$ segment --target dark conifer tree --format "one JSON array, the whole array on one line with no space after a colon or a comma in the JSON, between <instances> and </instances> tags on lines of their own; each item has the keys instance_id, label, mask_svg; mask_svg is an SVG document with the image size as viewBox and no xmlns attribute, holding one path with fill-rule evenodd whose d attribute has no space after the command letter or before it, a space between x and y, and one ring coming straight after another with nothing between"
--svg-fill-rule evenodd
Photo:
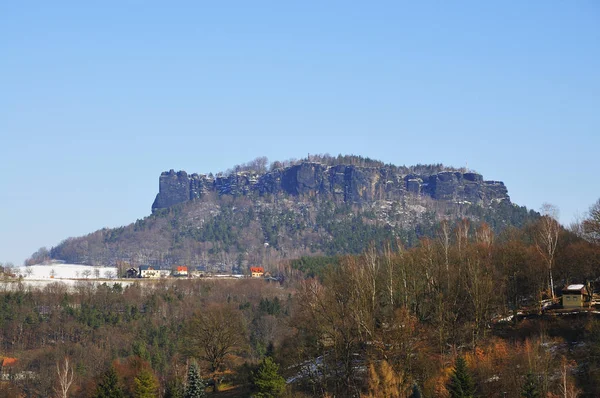
<instances>
[{"instance_id":1,"label":"dark conifer tree","mask_svg":"<svg viewBox=\"0 0 600 398\"><path fill-rule=\"evenodd\" d=\"M526 376L525 382L522 388L521 396L525 398L540 398L540 392L538 387L538 383L535 377L531 371L529 371Z\"/></svg>"},{"instance_id":2,"label":"dark conifer tree","mask_svg":"<svg viewBox=\"0 0 600 398\"><path fill-rule=\"evenodd\" d=\"M142 369L139 374L134 380L135 384L134 395L135 398L153 398L157 397L158 391L158 382L155 376L151 371L146 369Z\"/></svg>"},{"instance_id":3,"label":"dark conifer tree","mask_svg":"<svg viewBox=\"0 0 600 398\"><path fill-rule=\"evenodd\" d=\"M419 388L417 384L415 383L414 382L412 389L411 396L410 394L409 398L421 398L422 396Z\"/></svg>"},{"instance_id":4,"label":"dark conifer tree","mask_svg":"<svg viewBox=\"0 0 600 398\"><path fill-rule=\"evenodd\" d=\"M252 384L257 392L254 396L262 398L269 398L281 396L285 389L285 380L279 373L279 366L269 357L265 357L256 371L252 375Z\"/></svg>"},{"instance_id":5,"label":"dark conifer tree","mask_svg":"<svg viewBox=\"0 0 600 398\"><path fill-rule=\"evenodd\" d=\"M183 384L179 378L173 378L169 383L168 381L166 388L164 398L184 398L184 395L185 389Z\"/></svg>"},{"instance_id":6,"label":"dark conifer tree","mask_svg":"<svg viewBox=\"0 0 600 398\"><path fill-rule=\"evenodd\" d=\"M111 366L105 374L103 378L98 385L95 394L92 396L95 398L124 398L124 394L119 382L117 374L113 366Z\"/></svg>"},{"instance_id":7,"label":"dark conifer tree","mask_svg":"<svg viewBox=\"0 0 600 398\"><path fill-rule=\"evenodd\" d=\"M455 367L447 387L451 398L473 398L475 393L475 386L466 364L464 357L458 356L455 363Z\"/></svg>"}]
</instances>

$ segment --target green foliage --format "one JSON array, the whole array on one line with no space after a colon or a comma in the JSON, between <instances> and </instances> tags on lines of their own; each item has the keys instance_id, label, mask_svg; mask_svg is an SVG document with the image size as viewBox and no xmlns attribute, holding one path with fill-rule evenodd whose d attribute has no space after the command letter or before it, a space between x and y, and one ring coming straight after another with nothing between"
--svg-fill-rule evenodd
<instances>
[{"instance_id":1,"label":"green foliage","mask_svg":"<svg viewBox=\"0 0 600 398\"><path fill-rule=\"evenodd\" d=\"M134 380L135 385L134 390L134 398L152 398L157 397L159 384L154 374L150 370L146 369L142 369L138 375Z\"/></svg>"},{"instance_id":2,"label":"green foliage","mask_svg":"<svg viewBox=\"0 0 600 398\"><path fill-rule=\"evenodd\" d=\"M104 375L102 379L98 385L95 392L93 396L95 398L123 398L124 394L118 379L115 369L111 366L108 370Z\"/></svg>"},{"instance_id":3,"label":"green foliage","mask_svg":"<svg viewBox=\"0 0 600 398\"><path fill-rule=\"evenodd\" d=\"M518 206L506 201L500 201L502 202L492 204L489 208L484 208L480 206L468 206L466 214L473 216L489 225L495 233L499 233L510 226L520 228L539 217L539 213L533 211L529 211L523 206Z\"/></svg>"},{"instance_id":4,"label":"green foliage","mask_svg":"<svg viewBox=\"0 0 600 398\"><path fill-rule=\"evenodd\" d=\"M279 373L279 366L273 361L271 357L265 357L261 362L257 370L253 373L251 378L252 384L256 392L255 397L264 398L278 397L282 395L285 389L285 380Z\"/></svg>"},{"instance_id":5,"label":"green foliage","mask_svg":"<svg viewBox=\"0 0 600 398\"><path fill-rule=\"evenodd\" d=\"M31 309L33 305L31 294L21 291L15 292L8 292L4 294L3 298L0 302L0 326L3 327L11 321L19 318L19 316L27 314L30 315L34 315L34 313Z\"/></svg>"},{"instance_id":6,"label":"green foliage","mask_svg":"<svg viewBox=\"0 0 600 398\"><path fill-rule=\"evenodd\" d=\"M521 396L525 398L539 398L541 395L539 389L538 382L535 377L531 371L529 371L526 376L525 382L522 388Z\"/></svg>"},{"instance_id":7,"label":"green foliage","mask_svg":"<svg viewBox=\"0 0 600 398\"><path fill-rule=\"evenodd\" d=\"M473 398L475 393L475 386L466 364L465 358L459 355L456 359L455 366L449 382L447 388L451 398Z\"/></svg>"},{"instance_id":8,"label":"green foliage","mask_svg":"<svg viewBox=\"0 0 600 398\"><path fill-rule=\"evenodd\" d=\"M280 298L276 297L271 300L268 298L261 298L258 309L260 313L265 313L276 316L280 314L281 310L281 304L279 299Z\"/></svg>"},{"instance_id":9,"label":"green foliage","mask_svg":"<svg viewBox=\"0 0 600 398\"><path fill-rule=\"evenodd\" d=\"M416 383L414 383L412 388L411 395L410 394L409 398L421 398L422 395L418 386Z\"/></svg>"},{"instance_id":10,"label":"green foliage","mask_svg":"<svg viewBox=\"0 0 600 398\"><path fill-rule=\"evenodd\" d=\"M474 320L481 319L490 332L477 336L477 345L491 361L477 370L471 369L478 393L486 397L505 390L508 396L521 396L525 374L516 384L511 376L487 382L494 375L512 375L517 366L527 362L526 356L544 353L539 342L532 342L532 351L523 350L518 344L507 343L506 357L488 357L486 351L495 352L489 336L507 341L522 341L523 336L535 338L538 330L545 330L554 338L569 336L567 341L584 341L585 345L566 354L577 360L577 372L570 376L586 396L600 396L600 325L585 314L565 317L563 321L568 327L556 327L558 320L536 319L513 323L491 320L511 303L519 309L519 300L505 301L513 283L524 289L515 297L535 294L538 285L535 248L528 245L525 231L515 231L484 246L477 238L478 225L473 222L459 249L454 232L450 239L448 272L444 264L444 247L441 239L424 240L419 247L388 253L373 251L357 256L302 258L293 262L294 268L316 273L328 269L321 280L299 281L292 272L287 284L277 285L248 280L232 281L173 279L159 282L135 283L121 289L105 284L81 283L71 290L57 283L40 290L24 288L15 280L13 291L2 292L0 299L0 349L20 355L20 366L40 374L39 378L19 382L29 389L22 395L50 396L55 374L55 358L65 352L78 359L77 382L81 387L100 381L97 365L118 359L115 365L126 396L133 396L135 380L141 369L151 367L160 377L168 397L182 397L185 391L177 377L181 361L188 357L201 358L211 364L216 382L232 383L239 395L247 393L240 381L247 381L250 367L256 358L271 357L291 375L299 375L289 388L310 396L318 392L350 397L357 391L366 391L365 375L355 371L363 358L379 361L389 358L393 372L381 372L370 383L390 386L383 396L393 396L391 391L418 396L412 382L418 380L423 383L424 394L432 394L433 382L441 377L443 370L429 359L446 353L449 346L469 346L475 329ZM545 375L558 374L558 365L549 353L532 364L538 373L540 394L557 389L556 382ZM236 339L233 345L213 345L213 351L228 349L227 359L217 358L210 362L207 350L234 317L241 320L230 325L228 336ZM599 258L600 248L581 240L573 240L578 260L589 261ZM319 376L311 379L293 367L317 358ZM482 281L480 297L487 309L479 313L468 295L476 294L471 281ZM571 257L564 255L557 260L557 266L571 269ZM458 364L449 389L462 385ZM259 392L261 376L256 368L256 388L261 397L273 392ZM469 388L461 388L454 396L469 396ZM212 328L203 340L199 338L206 325ZM190 321L212 313L212 319ZM230 302L226 316L221 317L226 302ZM48 383L45 390L34 385ZM103 396L100 383L97 396ZM386 373L395 377L385 380ZM190 346L197 351L188 354ZM566 248L571 241L563 240Z\"/></svg>"},{"instance_id":11,"label":"green foliage","mask_svg":"<svg viewBox=\"0 0 600 398\"><path fill-rule=\"evenodd\" d=\"M239 236L237 229L233 227L239 223L236 216L231 206L221 206L221 212L205 222L201 228L192 228L182 231L181 236L185 237L187 236L201 242L217 242L221 243L225 246L229 246L235 243Z\"/></svg>"},{"instance_id":12,"label":"green foliage","mask_svg":"<svg viewBox=\"0 0 600 398\"><path fill-rule=\"evenodd\" d=\"M371 209L357 209L347 205L335 205L331 202L326 202L317 208L316 223L320 229L324 230L330 238L322 238L317 242L322 251L331 256L342 254L358 254L364 252L370 244L374 244L380 249L389 244L395 245L395 238L401 233L388 225L371 221L374 215Z\"/></svg>"},{"instance_id":13,"label":"green foliage","mask_svg":"<svg viewBox=\"0 0 600 398\"><path fill-rule=\"evenodd\" d=\"M299 270L303 272L307 277L317 277L322 278L325 268L330 265L336 266L339 265L340 257L338 256L304 256L302 257L291 261L291 265L293 269Z\"/></svg>"},{"instance_id":14,"label":"green foliage","mask_svg":"<svg viewBox=\"0 0 600 398\"><path fill-rule=\"evenodd\" d=\"M150 361L150 354L147 349L144 341L136 339L132 344L132 354L146 361Z\"/></svg>"},{"instance_id":15,"label":"green foliage","mask_svg":"<svg viewBox=\"0 0 600 398\"><path fill-rule=\"evenodd\" d=\"M294 196L284 192L267 193L252 191L219 197L217 192L204 198L201 202L213 204L215 211L198 211L196 202L182 203L166 209L156 209L152 215L124 227L100 230L81 238L69 238L50 250L49 257L76 263L95 263L112 264L127 259L140 248L140 243L149 239L157 243L149 255L149 261L165 266L181 263L191 266L222 263L222 253L232 254L227 258L234 259L267 242L269 249L264 251L261 256L285 258L289 252L300 254L323 253L327 255L360 254L373 242L379 249L400 240L405 247L416 246L420 237L433 237L439 215L425 202L426 211L419 214L418 219L407 213L407 198L400 197L391 203L393 211L384 214L372 203L352 205L333 201L326 195ZM507 201L502 201L485 207L477 205L451 205L445 216L452 220L463 214L474 220L486 221L497 234L508 226L521 226L536 216L536 212L530 212ZM353 156L333 157L310 156L325 164L334 165L346 162L345 166L384 167L393 172L414 173L424 176L450 169L441 165L418 165L410 168L387 165L372 159ZM240 261L236 264L229 260L223 265L240 267Z\"/></svg>"},{"instance_id":16,"label":"green foliage","mask_svg":"<svg viewBox=\"0 0 600 398\"><path fill-rule=\"evenodd\" d=\"M175 377L168 382L166 387L165 392L164 398L184 398L185 388L183 384L180 379Z\"/></svg>"},{"instance_id":17,"label":"green foliage","mask_svg":"<svg viewBox=\"0 0 600 398\"><path fill-rule=\"evenodd\" d=\"M185 389L184 398L201 398L206 397L205 386L199 374L198 365L193 361L189 366L187 376L187 381Z\"/></svg>"},{"instance_id":18,"label":"green foliage","mask_svg":"<svg viewBox=\"0 0 600 398\"><path fill-rule=\"evenodd\" d=\"M109 229L105 229L106 233L104 239L105 243L111 243L115 242L120 239L120 238L125 231L125 227L116 227L118 228Z\"/></svg>"}]
</instances>

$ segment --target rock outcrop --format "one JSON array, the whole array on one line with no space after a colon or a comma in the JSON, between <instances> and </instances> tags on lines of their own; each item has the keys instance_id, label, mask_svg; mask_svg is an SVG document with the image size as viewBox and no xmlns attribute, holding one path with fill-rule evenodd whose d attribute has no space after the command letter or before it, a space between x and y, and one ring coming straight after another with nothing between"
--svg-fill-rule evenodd
<instances>
[{"instance_id":1,"label":"rock outcrop","mask_svg":"<svg viewBox=\"0 0 600 398\"><path fill-rule=\"evenodd\" d=\"M402 174L398 169L391 166L375 167L362 167L350 165L338 165L330 166L313 162L303 162L296 165L263 173L248 171L240 172L214 178L210 175L198 174L188 174L184 171L176 172L172 170L162 173L159 180L159 191L152 206L152 210L171 207L176 204L200 198L212 191L220 195L276 195L283 194L305 197L317 196L337 202L361 204L378 200L400 200L409 195L428 196L435 200L483 205L506 200L510 201L505 185L498 181L485 181L481 175L473 172L445 171L429 174Z\"/></svg>"}]
</instances>

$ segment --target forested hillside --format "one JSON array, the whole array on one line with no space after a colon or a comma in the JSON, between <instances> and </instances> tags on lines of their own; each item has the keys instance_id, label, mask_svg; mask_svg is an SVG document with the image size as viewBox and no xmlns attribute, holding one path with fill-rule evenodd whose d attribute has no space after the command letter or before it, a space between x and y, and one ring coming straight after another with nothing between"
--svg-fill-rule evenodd
<instances>
[{"instance_id":1,"label":"forested hillside","mask_svg":"<svg viewBox=\"0 0 600 398\"><path fill-rule=\"evenodd\" d=\"M405 167L397 167L358 157L311 157L310 161L301 161L287 165L275 162L267 173L263 161L235 167L229 174L218 176L189 176L185 173L162 173L161 190L155 203L175 203L163 208L155 208L151 215L124 227L100 230L83 237L68 239L50 250L49 257L69 262L96 265L113 265L120 261L135 264L150 264L168 267L181 263L193 266L203 266L210 270L243 270L254 263L274 267L280 260L312 255L356 254L364 251L370 242L375 242L379 248L386 245L412 247L423 237L432 237L440 221L447 220L452 226L457 220L465 217L477 222L484 221L497 233L510 226L519 227L538 215L510 202L502 183L486 182L476 173L461 172L441 165Z\"/></svg>"},{"instance_id":2,"label":"forested hillside","mask_svg":"<svg viewBox=\"0 0 600 398\"><path fill-rule=\"evenodd\" d=\"M63 383L58 375L67 360L75 376L68 397L100 397L109 386L120 389L120 397L137 397L145 391L152 396L178 397L199 379L210 396L262 396L427 397L460 397L458 387L481 397L547 396L596 397L600 394L600 322L597 309L588 304L576 311L552 309L552 296L569 283L584 283L591 292L598 292L600 252L590 221L582 224L582 238L560 226L546 214L521 229L509 228L496 235L488 225L463 219L452 225L442 222L433 232L433 238L423 238L412 248L395 247L377 241L360 254L330 257L306 257L277 264L283 282L249 279L234 281L193 279L138 283L126 287L82 281L71 289L59 283L37 291L5 277L5 286L13 286L0 296L0 348L4 356L18 361L8 368L13 381L2 385L3 396L48 396ZM552 234L552 261L546 255L548 226ZM551 292L550 274L557 288Z\"/></svg>"}]
</instances>

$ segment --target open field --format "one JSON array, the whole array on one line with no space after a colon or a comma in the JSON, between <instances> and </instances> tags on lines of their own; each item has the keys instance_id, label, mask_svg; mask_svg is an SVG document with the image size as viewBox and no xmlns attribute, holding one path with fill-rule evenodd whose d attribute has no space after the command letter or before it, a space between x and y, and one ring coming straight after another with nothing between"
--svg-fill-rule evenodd
<instances>
[{"instance_id":1,"label":"open field","mask_svg":"<svg viewBox=\"0 0 600 398\"><path fill-rule=\"evenodd\" d=\"M58 264L23 266L15 267L14 272L17 276L21 276L27 280L61 280L65 279L69 280L78 279L101 279L113 279L117 277L117 267L105 267L76 264Z\"/></svg>"}]
</instances>

